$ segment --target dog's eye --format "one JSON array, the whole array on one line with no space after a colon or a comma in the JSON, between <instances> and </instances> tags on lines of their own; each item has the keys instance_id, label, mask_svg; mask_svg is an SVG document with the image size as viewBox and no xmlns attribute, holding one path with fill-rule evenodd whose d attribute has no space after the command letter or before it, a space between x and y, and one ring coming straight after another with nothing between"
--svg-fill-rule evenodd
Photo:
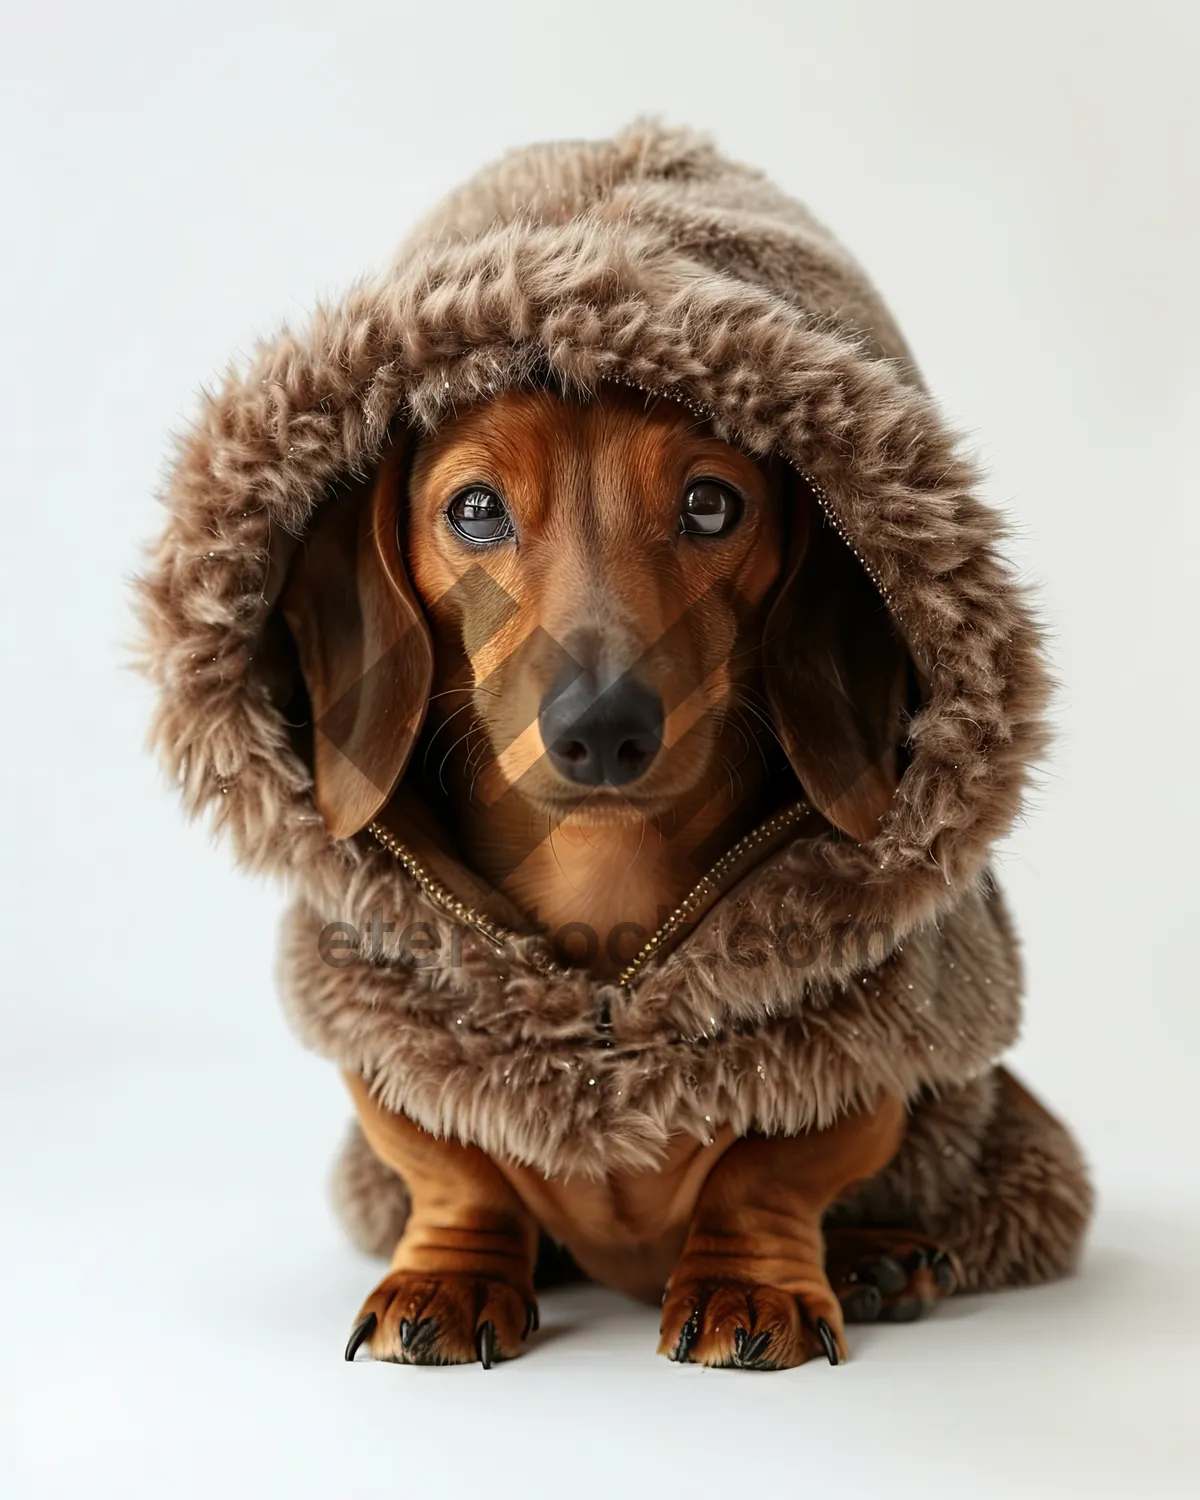
<instances>
[{"instance_id":1,"label":"dog's eye","mask_svg":"<svg viewBox=\"0 0 1200 1500\"><path fill-rule=\"evenodd\" d=\"M741 499L729 486L715 480L703 479L690 485L684 497L680 512L681 530L684 534L707 537L717 536L729 530L737 521L741 513Z\"/></svg>"},{"instance_id":2,"label":"dog's eye","mask_svg":"<svg viewBox=\"0 0 1200 1500\"><path fill-rule=\"evenodd\" d=\"M508 539L513 533L511 517L502 499L493 491L480 487L474 487L461 492L452 499L446 513L450 526L462 539L475 544L486 544Z\"/></svg>"}]
</instances>

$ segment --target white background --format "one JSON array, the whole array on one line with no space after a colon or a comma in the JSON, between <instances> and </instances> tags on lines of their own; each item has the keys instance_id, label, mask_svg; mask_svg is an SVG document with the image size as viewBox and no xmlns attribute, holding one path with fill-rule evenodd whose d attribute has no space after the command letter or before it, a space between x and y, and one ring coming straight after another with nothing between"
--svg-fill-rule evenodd
<instances>
[{"instance_id":1,"label":"white background","mask_svg":"<svg viewBox=\"0 0 1200 1500\"><path fill-rule=\"evenodd\" d=\"M0 1037L0 1492L6 1496L626 1495L755 1493L1152 1496L1200 1493L1196 1433L1200 1396L1197 917L1197 397L1200 386L1196 159L1200 13L1189 4L856 3L350 4L8 4L3 18L2 545L3 1016ZM678 1368L654 1357L656 1315L594 1290L547 1298L544 1333L525 1359L487 1374L342 1364L340 1343L377 1269L346 1248L325 1204L324 1177L348 1110L335 1074L286 1035L271 989L277 894L239 875L182 816L141 751L149 691L120 665L130 632L126 580L160 521L152 498L171 431L188 421L199 386L254 340L382 262L417 213L497 150L532 139L607 133L644 109L713 129L726 151L762 165L836 227L881 283L937 392L988 464L990 495L1017 520L1021 561L1039 584L1059 679L1059 744L1001 865L1027 946L1031 985L1019 1070L1079 1131L1094 1164L1101 1206L1083 1276L1062 1286L953 1304L921 1327L851 1331L852 1363L766 1377Z\"/></svg>"}]
</instances>

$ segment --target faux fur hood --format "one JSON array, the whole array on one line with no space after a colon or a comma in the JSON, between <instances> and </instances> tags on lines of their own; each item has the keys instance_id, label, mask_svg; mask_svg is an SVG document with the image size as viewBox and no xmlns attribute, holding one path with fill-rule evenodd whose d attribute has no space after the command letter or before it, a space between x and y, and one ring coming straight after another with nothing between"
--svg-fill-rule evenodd
<instances>
[{"instance_id":1,"label":"faux fur hood","mask_svg":"<svg viewBox=\"0 0 1200 1500\"><path fill-rule=\"evenodd\" d=\"M372 1081L382 1100L425 1125L556 1172L652 1164L674 1130L802 1129L888 1088L908 1095L967 1082L989 1066L1017 1032L1019 980L1012 932L987 872L988 850L1016 816L1028 765L1040 754L1045 685L1035 624L999 549L1003 532L872 284L821 224L754 170L725 161L705 138L641 122L607 142L545 145L511 153L452 195L407 238L391 267L317 315L302 333L281 332L205 399L196 424L181 440L167 486L168 521L140 590L146 658L161 691L153 738L190 814L208 810L247 866L282 876L296 897L285 932L283 986L290 1016L308 1043ZM922 677L923 701L907 726L905 773L876 837L861 845L801 817L730 860L711 898L623 985L555 968L539 935L469 922L430 866L367 836L333 840L313 806L311 772L286 720L269 630L288 557L333 485L371 471L397 421L424 430L501 390L548 377L577 393L611 380L675 398L710 418L718 434L755 456L778 452L810 481L827 517L884 599ZM422 927L423 956L411 952L413 924Z\"/></svg>"}]
</instances>

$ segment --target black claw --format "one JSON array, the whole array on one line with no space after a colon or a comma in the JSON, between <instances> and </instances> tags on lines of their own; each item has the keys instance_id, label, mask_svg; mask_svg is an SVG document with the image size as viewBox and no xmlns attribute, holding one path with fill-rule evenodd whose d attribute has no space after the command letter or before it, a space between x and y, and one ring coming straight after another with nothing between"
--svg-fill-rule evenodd
<instances>
[{"instance_id":1,"label":"black claw","mask_svg":"<svg viewBox=\"0 0 1200 1500\"><path fill-rule=\"evenodd\" d=\"M929 1251L925 1248L921 1247L911 1253L906 1261L911 1272L917 1272L928 1267L931 1263Z\"/></svg>"},{"instance_id":2,"label":"black claw","mask_svg":"<svg viewBox=\"0 0 1200 1500\"><path fill-rule=\"evenodd\" d=\"M878 1287L870 1284L863 1284L854 1287L850 1293L841 1299L844 1316L854 1322L861 1323L875 1322L879 1319L883 1305L883 1299Z\"/></svg>"},{"instance_id":3,"label":"black claw","mask_svg":"<svg viewBox=\"0 0 1200 1500\"><path fill-rule=\"evenodd\" d=\"M771 1330L764 1330L752 1336L747 1330L740 1328L735 1331L734 1341L735 1345L735 1358L738 1364L744 1367L751 1367L760 1363L763 1355L771 1340Z\"/></svg>"},{"instance_id":4,"label":"black claw","mask_svg":"<svg viewBox=\"0 0 1200 1500\"><path fill-rule=\"evenodd\" d=\"M956 1279L951 1260L945 1251L937 1250L932 1258L931 1265L934 1275L935 1283L940 1290L947 1294L951 1294L955 1287Z\"/></svg>"},{"instance_id":5,"label":"black claw","mask_svg":"<svg viewBox=\"0 0 1200 1500\"><path fill-rule=\"evenodd\" d=\"M671 1356L672 1360L679 1362L688 1362L690 1349L698 1337L700 1320L700 1310L696 1307L682 1326L677 1344Z\"/></svg>"},{"instance_id":6,"label":"black claw","mask_svg":"<svg viewBox=\"0 0 1200 1500\"><path fill-rule=\"evenodd\" d=\"M477 1331L476 1348L478 1358L484 1369L490 1369L494 1361L496 1348L496 1333L494 1323L490 1320L484 1322Z\"/></svg>"},{"instance_id":7,"label":"black claw","mask_svg":"<svg viewBox=\"0 0 1200 1500\"><path fill-rule=\"evenodd\" d=\"M909 1273L895 1257L885 1254L879 1257L863 1268L865 1277L878 1288L884 1298L895 1297L905 1290L909 1281Z\"/></svg>"},{"instance_id":8,"label":"black claw","mask_svg":"<svg viewBox=\"0 0 1200 1500\"><path fill-rule=\"evenodd\" d=\"M828 1362L835 1367L840 1361L836 1340L830 1326L824 1318L817 1320L816 1331L824 1349Z\"/></svg>"},{"instance_id":9,"label":"black claw","mask_svg":"<svg viewBox=\"0 0 1200 1500\"><path fill-rule=\"evenodd\" d=\"M348 1362L353 1362L356 1354L361 1345L372 1336L377 1326L377 1315L371 1311L353 1329L346 1346L344 1359Z\"/></svg>"},{"instance_id":10,"label":"black claw","mask_svg":"<svg viewBox=\"0 0 1200 1500\"><path fill-rule=\"evenodd\" d=\"M421 1354L432 1342L436 1333L436 1320L429 1318L417 1320L401 1319L400 1338L401 1348L409 1354Z\"/></svg>"},{"instance_id":11,"label":"black claw","mask_svg":"<svg viewBox=\"0 0 1200 1500\"><path fill-rule=\"evenodd\" d=\"M536 1302L527 1302L526 1307L526 1321L524 1335L526 1339L540 1328L540 1322L539 1308Z\"/></svg>"}]
</instances>

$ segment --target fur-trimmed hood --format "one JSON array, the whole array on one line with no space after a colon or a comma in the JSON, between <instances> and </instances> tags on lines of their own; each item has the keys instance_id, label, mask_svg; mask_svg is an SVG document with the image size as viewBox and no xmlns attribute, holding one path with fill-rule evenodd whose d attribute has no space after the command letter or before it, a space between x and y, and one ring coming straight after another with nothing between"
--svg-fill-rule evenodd
<instances>
[{"instance_id":1,"label":"fur-trimmed hood","mask_svg":"<svg viewBox=\"0 0 1200 1500\"><path fill-rule=\"evenodd\" d=\"M990 848L1016 816L1027 768L1041 750L1045 682L1036 627L998 548L1003 535L875 290L827 230L754 170L724 161L705 138L640 122L608 142L548 145L511 153L451 196L407 238L390 269L317 314L302 334L281 333L210 395L180 447L167 485L168 522L140 588L146 658L160 689L154 741L191 814L207 809L246 865L282 876L296 898L285 932L283 990L299 1034L422 1124L559 1173L652 1164L673 1131L796 1130L888 1089L909 1094L961 1084L983 1072L1016 1035L1020 982L1012 932L986 868ZM382 836L333 840L313 804L311 771L287 717L271 632L290 554L333 487L372 469L397 421L429 431L450 414L537 376L581 393L613 380L680 400L710 418L718 434L755 456L777 452L809 480L828 520L878 590L920 673L923 700L908 724L904 776L875 837L860 845L806 815L782 819L728 859L709 894L623 984L553 966L541 937L502 922L469 920L437 866Z\"/></svg>"}]
</instances>

